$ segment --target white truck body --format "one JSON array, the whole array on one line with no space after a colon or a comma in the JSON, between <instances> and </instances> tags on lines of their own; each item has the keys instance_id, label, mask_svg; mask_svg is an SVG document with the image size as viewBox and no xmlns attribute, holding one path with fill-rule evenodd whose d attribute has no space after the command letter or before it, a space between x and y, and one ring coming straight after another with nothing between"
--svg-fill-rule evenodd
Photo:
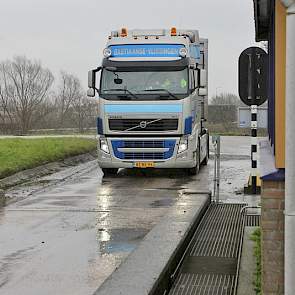
<instances>
[{"instance_id":1,"label":"white truck body","mask_svg":"<svg viewBox=\"0 0 295 295\"><path fill-rule=\"evenodd\" d=\"M197 30L177 30L173 28L169 30L134 30L129 32L125 29L112 32L104 50L104 58L100 67L89 72L88 76L89 96L95 96L95 88L99 95L99 112L97 120L98 140L98 161L101 168L106 172L116 172L118 168L186 168L193 174L198 172L200 163L207 163L209 138L207 130L204 126L206 119L208 100L207 96L208 88L208 39L200 39ZM97 71L101 71L99 85L96 89L96 75Z\"/></svg>"}]
</instances>

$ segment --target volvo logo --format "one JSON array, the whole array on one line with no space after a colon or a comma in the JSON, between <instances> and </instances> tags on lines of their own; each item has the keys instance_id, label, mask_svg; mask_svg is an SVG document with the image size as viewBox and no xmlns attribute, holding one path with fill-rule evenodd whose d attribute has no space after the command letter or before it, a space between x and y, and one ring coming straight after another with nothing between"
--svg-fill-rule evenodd
<instances>
[{"instance_id":1,"label":"volvo logo","mask_svg":"<svg viewBox=\"0 0 295 295\"><path fill-rule=\"evenodd\" d=\"M145 121L141 121L139 124L140 128L145 129L147 125L147 122Z\"/></svg>"},{"instance_id":2,"label":"volvo logo","mask_svg":"<svg viewBox=\"0 0 295 295\"><path fill-rule=\"evenodd\" d=\"M139 128L144 129L149 125L162 120L161 118L157 119L152 120L154 119L152 119L148 121L139 121L141 122L137 125L129 128L123 131L128 131L135 130Z\"/></svg>"}]
</instances>

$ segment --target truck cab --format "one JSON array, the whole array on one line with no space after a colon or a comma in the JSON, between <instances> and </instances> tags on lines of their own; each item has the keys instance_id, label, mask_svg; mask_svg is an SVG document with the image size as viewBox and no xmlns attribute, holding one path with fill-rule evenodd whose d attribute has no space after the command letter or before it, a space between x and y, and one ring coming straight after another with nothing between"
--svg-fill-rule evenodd
<instances>
[{"instance_id":1,"label":"truck cab","mask_svg":"<svg viewBox=\"0 0 295 295\"><path fill-rule=\"evenodd\" d=\"M208 132L205 126L208 100L207 93L208 41L200 38L197 30L178 30L173 27L169 30L131 30L123 29L111 32L106 46L103 51L104 57L100 66L88 72L88 96L97 96L99 107L97 122L98 144L98 161L100 166L105 174L116 174L119 168L184 168L191 174L197 174L201 163L207 164L208 158L208 147L209 139Z\"/></svg>"}]
</instances>

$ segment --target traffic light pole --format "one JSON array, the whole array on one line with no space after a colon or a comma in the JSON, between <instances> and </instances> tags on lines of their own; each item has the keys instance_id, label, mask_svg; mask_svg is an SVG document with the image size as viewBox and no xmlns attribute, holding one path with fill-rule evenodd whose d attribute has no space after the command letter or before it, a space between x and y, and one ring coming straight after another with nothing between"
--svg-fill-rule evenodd
<instances>
[{"instance_id":1,"label":"traffic light pole","mask_svg":"<svg viewBox=\"0 0 295 295\"><path fill-rule=\"evenodd\" d=\"M251 194L257 194L257 114L256 93L256 71L255 73L256 68L255 65L257 61L256 59L256 55L253 48L251 54L248 55L249 59L248 68L248 99L251 100Z\"/></svg>"},{"instance_id":2,"label":"traffic light pole","mask_svg":"<svg viewBox=\"0 0 295 295\"><path fill-rule=\"evenodd\" d=\"M258 180L257 163L258 163L257 132L258 125L257 120L258 106L262 105L267 100L268 78L268 55L264 50L258 47L249 47L240 54L239 61L239 95L241 99L246 105L251 107L251 169L250 176L248 180L248 185L244 187L244 192L248 194L256 194L260 193L260 186L257 180Z\"/></svg>"},{"instance_id":3,"label":"traffic light pole","mask_svg":"<svg viewBox=\"0 0 295 295\"><path fill-rule=\"evenodd\" d=\"M251 186L252 194L256 194L257 192L257 105L251 105Z\"/></svg>"}]
</instances>

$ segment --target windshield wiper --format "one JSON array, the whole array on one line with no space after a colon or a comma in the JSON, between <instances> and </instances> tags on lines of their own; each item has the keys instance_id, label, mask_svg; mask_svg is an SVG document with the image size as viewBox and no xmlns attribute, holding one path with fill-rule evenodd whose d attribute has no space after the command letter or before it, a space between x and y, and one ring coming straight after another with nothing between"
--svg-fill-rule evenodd
<instances>
[{"instance_id":1,"label":"windshield wiper","mask_svg":"<svg viewBox=\"0 0 295 295\"><path fill-rule=\"evenodd\" d=\"M146 89L143 91L150 92L163 91L167 92L170 96L176 99L178 98L172 93L168 90L163 88L158 88L160 89Z\"/></svg>"},{"instance_id":2,"label":"windshield wiper","mask_svg":"<svg viewBox=\"0 0 295 295\"><path fill-rule=\"evenodd\" d=\"M126 94L126 92L132 96L137 99L139 99L136 95L126 88L115 88L113 89L104 89L101 91L124 91Z\"/></svg>"}]
</instances>

